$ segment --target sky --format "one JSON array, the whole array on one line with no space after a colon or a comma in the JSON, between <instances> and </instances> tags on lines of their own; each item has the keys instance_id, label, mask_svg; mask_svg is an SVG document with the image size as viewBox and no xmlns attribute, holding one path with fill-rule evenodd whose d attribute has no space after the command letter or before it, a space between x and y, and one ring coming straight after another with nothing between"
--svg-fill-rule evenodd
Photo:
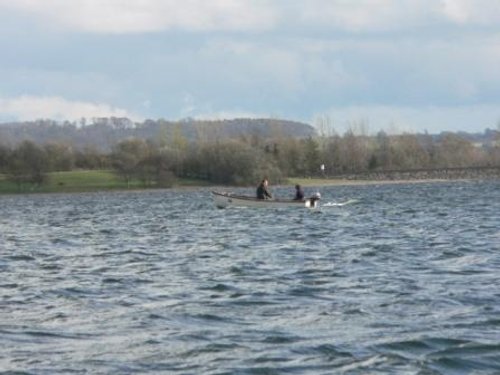
<instances>
[{"instance_id":1,"label":"sky","mask_svg":"<svg viewBox=\"0 0 500 375\"><path fill-rule=\"evenodd\" d=\"M327 124L329 129L341 133L349 129L361 129L373 133L382 130L392 133L457 131L480 132L488 128L500 128L500 0L111 0L0 0L0 122L34 120L44 118L73 121L82 118L117 116L139 121L147 119L225 119L241 117L286 119L306 122L312 125Z\"/></svg>"}]
</instances>

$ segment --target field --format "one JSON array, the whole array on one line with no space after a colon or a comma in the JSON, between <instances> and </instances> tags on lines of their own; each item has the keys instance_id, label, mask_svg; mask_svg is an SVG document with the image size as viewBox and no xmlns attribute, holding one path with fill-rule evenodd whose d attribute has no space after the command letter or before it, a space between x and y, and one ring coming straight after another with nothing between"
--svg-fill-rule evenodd
<instances>
[{"instance_id":1,"label":"field","mask_svg":"<svg viewBox=\"0 0 500 375\"><path fill-rule=\"evenodd\" d=\"M49 173L47 176L47 182L38 187L30 184L24 184L20 187L5 178L0 178L0 192L5 193L16 193L20 192L24 193L37 192L61 192L84 191L106 190L126 188L126 183L120 179L110 171L100 170L95 171L85 170L78 171L58 172Z\"/></svg>"},{"instance_id":2,"label":"field","mask_svg":"<svg viewBox=\"0 0 500 375\"><path fill-rule=\"evenodd\" d=\"M47 178L47 182L38 187L31 184L24 184L20 187L10 181L4 176L0 175L0 193L44 193L67 192L79 192L134 189L143 189L144 186L140 180L133 180L128 184L121 178L111 171L107 170L75 170L77 171L58 172L48 173ZM175 186L202 186L207 184L203 181L184 179L175 180Z\"/></svg>"},{"instance_id":3,"label":"field","mask_svg":"<svg viewBox=\"0 0 500 375\"><path fill-rule=\"evenodd\" d=\"M47 182L40 186L35 186L31 184L24 184L20 187L10 181L4 176L0 174L0 194L33 193L46 193L85 192L115 190L140 189L144 189L145 187L140 180L132 180L128 186L125 181L110 170L74 170L76 171L58 172L47 173ZM342 180L312 178L302 179L295 178L289 179L285 185L289 185L300 184L304 186L316 186L342 184ZM211 186L208 182L200 180L188 179L177 179L172 187L190 187Z\"/></svg>"},{"instance_id":4,"label":"field","mask_svg":"<svg viewBox=\"0 0 500 375\"><path fill-rule=\"evenodd\" d=\"M107 191L110 190L134 190L150 188L156 188L153 186L146 187L140 180L133 180L127 185L126 181L118 176L110 170L74 170L76 171L58 172L47 173L47 180L42 186L37 186L30 184L24 184L20 187L0 174L0 194L33 193L54 193L77 192ZM405 179L399 180L354 180L323 178L290 178L280 185L292 185L299 184L303 186L361 185L374 184L410 182L411 181ZM176 188L209 186L214 185L204 180L186 179L176 179L172 187ZM412 180L411 182L415 182L431 181L431 179ZM271 182L271 186L276 185Z\"/></svg>"}]
</instances>

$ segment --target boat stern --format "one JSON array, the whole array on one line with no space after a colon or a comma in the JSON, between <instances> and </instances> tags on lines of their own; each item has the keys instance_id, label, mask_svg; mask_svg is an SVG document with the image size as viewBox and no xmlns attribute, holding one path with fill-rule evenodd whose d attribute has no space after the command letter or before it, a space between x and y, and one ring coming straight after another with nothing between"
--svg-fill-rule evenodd
<instances>
[{"instance_id":1,"label":"boat stern","mask_svg":"<svg viewBox=\"0 0 500 375\"><path fill-rule=\"evenodd\" d=\"M319 192L317 192L311 197L306 199L305 202L305 207L308 208L317 208L319 205L319 203L321 196Z\"/></svg>"}]
</instances>

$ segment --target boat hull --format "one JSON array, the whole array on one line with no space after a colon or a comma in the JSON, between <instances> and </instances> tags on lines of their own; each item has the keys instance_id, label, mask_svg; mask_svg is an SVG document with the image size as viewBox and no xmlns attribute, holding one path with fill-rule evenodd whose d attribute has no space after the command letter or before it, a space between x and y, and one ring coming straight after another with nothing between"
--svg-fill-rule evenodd
<instances>
[{"instance_id":1,"label":"boat hull","mask_svg":"<svg viewBox=\"0 0 500 375\"><path fill-rule=\"evenodd\" d=\"M294 200L272 199L258 199L254 197L236 195L232 193L217 192L213 191L212 193L215 205L219 208L236 207L245 207L268 208L285 208L289 207L304 208L315 208L319 206L319 199L314 197L312 198L307 198L303 200Z\"/></svg>"}]
</instances>

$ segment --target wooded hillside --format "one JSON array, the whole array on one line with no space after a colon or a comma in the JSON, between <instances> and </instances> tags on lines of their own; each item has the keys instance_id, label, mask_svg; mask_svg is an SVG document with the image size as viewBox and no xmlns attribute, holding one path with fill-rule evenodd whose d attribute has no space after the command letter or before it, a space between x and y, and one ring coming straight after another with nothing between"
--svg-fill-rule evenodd
<instances>
[{"instance_id":1,"label":"wooded hillside","mask_svg":"<svg viewBox=\"0 0 500 375\"><path fill-rule=\"evenodd\" d=\"M488 131L486 139L480 142L470 140L462 134L444 133L439 135L419 134L388 135L382 131L375 135L358 134L350 130L341 136L332 131L316 135L310 126L276 120L253 120L242 124L234 121L209 123L204 126L195 123L166 125L161 122L147 123L136 126L111 124L85 126L45 124L40 131L41 143L25 140L13 145L2 138L0 142L0 174L17 185L21 192L27 185L31 188L44 184L48 172L82 169L93 170L113 169L128 185L133 181L140 181L144 187L171 186L177 178L189 178L216 184L253 185L265 175L277 184L288 177L325 177L340 176L388 171L418 171L460 168L500 168L500 131ZM106 147L86 146L75 147L69 134L86 137L90 134L101 136ZM68 138L47 138L52 131L56 134L68 134ZM31 137L36 135L34 124L29 126Z\"/></svg>"},{"instance_id":2,"label":"wooded hillside","mask_svg":"<svg viewBox=\"0 0 500 375\"><path fill-rule=\"evenodd\" d=\"M125 139L131 138L163 140L165 142L176 137L181 137L189 142L210 141L225 139L248 138L254 137L263 139L288 137L305 138L315 135L315 129L307 124L293 121L274 119L240 119L203 121L188 119L181 121L149 120L139 123L135 123L128 119L111 117L112 118L95 118L91 120L83 119L78 122L70 122L58 123L52 120L39 120L31 122L21 122L0 124L0 143L14 147L24 141L30 141L41 145L49 143L63 143L78 149L91 148L103 152L109 152L115 144Z\"/></svg>"}]
</instances>

